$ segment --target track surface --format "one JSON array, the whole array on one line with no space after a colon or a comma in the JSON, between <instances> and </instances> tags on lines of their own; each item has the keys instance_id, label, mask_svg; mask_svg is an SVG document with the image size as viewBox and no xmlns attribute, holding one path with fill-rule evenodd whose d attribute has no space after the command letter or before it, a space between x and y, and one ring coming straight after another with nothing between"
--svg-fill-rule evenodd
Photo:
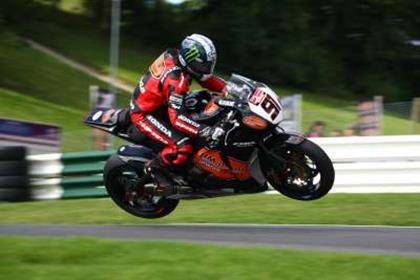
<instances>
[{"instance_id":1,"label":"track surface","mask_svg":"<svg viewBox=\"0 0 420 280\"><path fill-rule=\"evenodd\" d=\"M78 236L104 237L108 238L154 240L171 240L218 244L236 246L263 246L283 248L331 251L346 251L376 254L411 255L420 255L420 228L410 227L393 227L331 226L261 225L193 225L175 224L173 225L97 225L93 226L71 225L0 225L0 235L47 236L61 237Z\"/></svg>"}]
</instances>

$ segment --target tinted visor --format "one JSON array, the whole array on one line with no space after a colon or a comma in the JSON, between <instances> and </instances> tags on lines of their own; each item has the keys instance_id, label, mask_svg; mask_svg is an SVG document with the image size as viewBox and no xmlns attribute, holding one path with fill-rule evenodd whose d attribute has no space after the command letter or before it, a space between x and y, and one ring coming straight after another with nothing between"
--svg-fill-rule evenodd
<instances>
[{"instance_id":1,"label":"tinted visor","mask_svg":"<svg viewBox=\"0 0 420 280\"><path fill-rule=\"evenodd\" d=\"M192 61L192 62L188 64L189 68L195 72L199 74L210 74L213 72L214 64L211 62L204 62Z\"/></svg>"}]
</instances>

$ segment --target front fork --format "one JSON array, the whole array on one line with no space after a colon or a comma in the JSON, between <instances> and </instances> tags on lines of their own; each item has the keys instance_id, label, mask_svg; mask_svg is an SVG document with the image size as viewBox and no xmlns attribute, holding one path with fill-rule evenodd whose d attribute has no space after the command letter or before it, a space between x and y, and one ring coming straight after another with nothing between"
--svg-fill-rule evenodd
<instances>
[{"instance_id":1,"label":"front fork","mask_svg":"<svg viewBox=\"0 0 420 280\"><path fill-rule=\"evenodd\" d=\"M267 174L264 169L274 168L278 171L283 172L287 172L288 164L287 160L283 157L275 153L273 153L271 149L267 148L267 146L271 146L277 144L284 143L285 148L289 145L298 145L304 141L305 137L301 135L297 134L291 134L276 130L275 132L262 140L258 142L258 146L257 157L259 162L258 166L261 174Z\"/></svg>"}]
</instances>

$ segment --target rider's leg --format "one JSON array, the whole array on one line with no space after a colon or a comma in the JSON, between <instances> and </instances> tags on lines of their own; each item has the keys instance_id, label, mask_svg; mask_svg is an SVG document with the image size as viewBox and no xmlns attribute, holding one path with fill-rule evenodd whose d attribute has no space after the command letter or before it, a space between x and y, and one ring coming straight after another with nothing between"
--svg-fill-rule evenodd
<instances>
[{"instance_id":1,"label":"rider's leg","mask_svg":"<svg viewBox=\"0 0 420 280\"><path fill-rule=\"evenodd\" d=\"M182 165L189 157L192 153L192 146L188 137L174 129L166 122L158 119L154 116L150 114L135 113L131 113L131 120L141 132L153 140L163 143L165 147L161 152L158 158L153 159L147 166L148 171L150 172L155 179L159 189L166 194L173 192L173 184L164 171L165 168Z\"/></svg>"}]
</instances>

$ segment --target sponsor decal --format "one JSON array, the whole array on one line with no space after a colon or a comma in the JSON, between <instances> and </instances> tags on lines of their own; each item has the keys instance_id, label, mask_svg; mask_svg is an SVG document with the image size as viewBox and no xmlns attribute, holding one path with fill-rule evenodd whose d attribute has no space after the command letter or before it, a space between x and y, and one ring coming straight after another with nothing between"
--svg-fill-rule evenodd
<instances>
[{"instance_id":1,"label":"sponsor decal","mask_svg":"<svg viewBox=\"0 0 420 280\"><path fill-rule=\"evenodd\" d=\"M187 117L183 115L181 115L177 118L197 128L201 127L199 126L201 125L197 123Z\"/></svg>"},{"instance_id":2,"label":"sponsor decal","mask_svg":"<svg viewBox=\"0 0 420 280\"><path fill-rule=\"evenodd\" d=\"M171 102L170 107L177 110L181 109L181 105L176 104L172 103Z\"/></svg>"},{"instance_id":3,"label":"sponsor decal","mask_svg":"<svg viewBox=\"0 0 420 280\"><path fill-rule=\"evenodd\" d=\"M142 122L140 120L139 124L142 128L150 134L150 137L154 138L158 141L167 145L170 143L160 135L158 134L154 131L148 126Z\"/></svg>"},{"instance_id":4,"label":"sponsor decal","mask_svg":"<svg viewBox=\"0 0 420 280\"><path fill-rule=\"evenodd\" d=\"M178 109L180 109L183 103L183 101L182 97L179 96L181 95L171 95L169 99L169 102L173 108Z\"/></svg>"},{"instance_id":5,"label":"sponsor decal","mask_svg":"<svg viewBox=\"0 0 420 280\"><path fill-rule=\"evenodd\" d=\"M229 157L229 161L232 169L228 168L222 159L219 151L215 150L211 150L204 148L197 152L197 153L194 157L194 162L196 166L203 170L211 173L217 177L224 179L234 179L245 180L250 177L249 169L247 163Z\"/></svg>"},{"instance_id":6,"label":"sponsor decal","mask_svg":"<svg viewBox=\"0 0 420 280\"><path fill-rule=\"evenodd\" d=\"M233 146L238 147L252 147L256 145L256 142L252 141L250 142L236 142L232 143Z\"/></svg>"},{"instance_id":7,"label":"sponsor decal","mask_svg":"<svg viewBox=\"0 0 420 280\"><path fill-rule=\"evenodd\" d=\"M187 63L189 63L197 59L199 56L200 55L199 52L198 48L195 46L194 46L188 50L185 54L185 59Z\"/></svg>"},{"instance_id":8,"label":"sponsor decal","mask_svg":"<svg viewBox=\"0 0 420 280\"><path fill-rule=\"evenodd\" d=\"M265 93L261 88L257 88L250 98L249 100L252 104L257 105L259 105L262 101L264 98L266 94Z\"/></svg>"},{"instance_id":9,"label":"sponsor decal","mask_svg":"<svg viewBox=\"0 0 420 280\"><path fill-rule=\"evenodd\" d=\"M99 111L97 112L92 116L92 120L95 121L97 120L102 116L103 112L104 111Z\"/></svg>"},{"instance_id":10,"label":"sponsor decal","mask_svg":"<svg viewBox=\"0 0 420 280\"><path fill-rule=\"evenodd\" d=\"M141 93L144 93L145 91L145 89L143 80L142 78L139 82L139 88Z\"/></svg>"},{"instance_id":11,"label":"sponsor decal","mask_svg":"<svg viewBox=\"0 0 420 280\"><path fill-rule=\"evenodd\" d=\"M177 125L175 126L177 126L184 129L189 132L195 135L196 134L198 133L196 129L193 128L188 126L182 122L178 120L177 120L175 124Z\"/></svg>"},{"instance_id":12,"label":"sponsor decal","mask_svg":"<svg viewBox=\"0 0 420 280\"><path fill-rule=\"evenodd\" d=\"M234 107L235 103L235 101L225 100L222 99L218 101L218 103L220 106L233 107Z\"/></svg>"},{"instance_id":13,"label":"sponsor decal","mask_svg":"<svg viewBox=\"0 0 420 280\"><path fill-rule=\"evenodd\" d=\"M162 75L166 67L164 56L164 54L163 54L157 58L152 64L149 68L149 70L151 74L154 78L160 78Z\"/></svg>"},{"instance_id":14,"label":"sponsor decal","mask_svg":"<svg viewBox=\"0 0 420 280\"><path fill-rule=\"evenodd\" d=\"M156 119L153 117L149 115L145 118L148 120L156 127L162 132L170 138L172 137L172 132L169 130Z\"/></svg>"}]
</instances>

